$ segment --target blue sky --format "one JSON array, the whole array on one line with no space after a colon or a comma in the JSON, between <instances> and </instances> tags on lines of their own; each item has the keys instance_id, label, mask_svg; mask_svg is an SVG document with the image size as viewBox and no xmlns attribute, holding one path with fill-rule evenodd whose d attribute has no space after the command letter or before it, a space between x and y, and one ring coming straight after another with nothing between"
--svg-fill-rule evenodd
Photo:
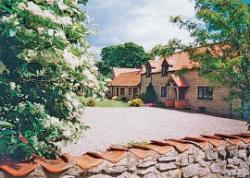
<instances>
[{"instance_id":1,"label":"blue sky","mask_svg":"<svg viewBox=\"0 0 250 178\"><path fill-rule=\"evenodd\" d=\"M176 38L183 40L185 42L189 42L192 40L187 31L181 30L176 26L170 23L169 20L170 16L180 15L186 18L194 18L194 3L190 0L104 0L90 0L85 9L88 11L90 17L94 19L94 23L99 25L97 34L89 38L89 41L92 46L92 52L99 55L102 48L111 45L119 44L132 41L144 47L148 52L154 46L158 44L165 44L169 39Z\"/></svg>"}]
</instances>

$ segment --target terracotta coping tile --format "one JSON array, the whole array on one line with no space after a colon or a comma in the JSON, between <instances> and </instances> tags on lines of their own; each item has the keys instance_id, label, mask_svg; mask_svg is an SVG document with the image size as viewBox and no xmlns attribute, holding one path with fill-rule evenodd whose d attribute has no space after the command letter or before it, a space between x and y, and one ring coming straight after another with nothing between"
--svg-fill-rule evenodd
<instances>
[{"instance_id":1,"label":"terracotta coping tile","mask_svg":"<svg viewBox=\"0 0 250 178\"><path fill-rule=\"evenodd\" d=\"M247 144L250 143L250 136L249 138L245 137L241 137L241 136L234 135L234 136L242 141Z\"/></svg>"},{"instance_id":2,"label":"terracotta coping tile","mask_svg":"<svg viewBox=\"0 0 250 178\"><path fill-rule=\"evenodd\" d=\"M137 148L141 149L150 150L154 151L162 155L163 155L172 150L172 146L162 146L154 144L149 144L147 145L133 145L134 148Z\"/></svg>"},{"instance_id":3,"label":"terracotta coping tile","mask_svg":"<svg viewBox=\"0 0 250 178\"><path fill-rule=\"evenodd\" d=\"M30 163L14 163L0 164L0 169L4 170L6 172L11 175L15 177L20 177L25 176L32 172L33 171L37 168L37 164L32 162L28 162Z\"/></svg>"},{"instance_id":4,"label":"terracotta coping tile","mask_svg":"<svg viewBox=\"0 0 250 178\"><path fill-rule=\"evenodd\" d=\"M238 134L246 137L250 137L250 132L246 132Z\"/></svg>"},{"instance_id":5,"label":"terracotta coping tile","mask_svg":"<svg viewBox=\"0 0 250 178\"><path fill-rule=\"evenodd\" d=\"M183 152L187 151L190 147L190 144L178 142L174 140L167 140L166 138L165 142L172 146L174 146L178 151L182 153Z\"/></svg>"},{"instance_id":6,"label":"terracotta coping tile","mask_svg":"<svg viewBox=\"0 0 250 178\"><path fill-rule=\"evenodd\" d=\"M102 158L109 161L113 163L117 163L124 158L127 152L128 151L107 151L101 154L101 156Z\"/></svg>"},{"instance_id":7,"label":"terracotta coping tile","mask_svg":"<svg viewBox=\"0 0 250 178\"><path fill-rule=\"evenodd\" d=\"M181 139L187 142L185 143L190 143L195 145L202 149L203 150L205 150L209 148L210 143L206 141L201 140L197 138L191 137L186 137L183 139Z\"/></svg>"},{"instance_id":8,"label":"terracotta coping tile","mask_svg":"<svg viewBox=\"0 0 250 178\"><path fill-rule=\"evenodd\" d=\"M214 135L200 135L205 138L210 138L220 140L224 140L222 138Z\"/></svg>"},{"instance_id":9,"label":"terracotta coping tile","mask_svg":"<svg viewBox=\"0 0 250 178\"><path fill-rule=\"evenodd\" d=\"M231 144L235 146L241 144L242 140L241 142L241 139L237 138L235 138L235 136L223 134L216 134L214 135L222 138L229 142Z\"/></svg>"},{"instance_id":10,"label":"terracotta coping tile","mask_svg":"<svg viewBox=\"0 0 250 178\"><path fill-rule=\"evenodd\" d=\"M152 151L148 150L135 148L130 148L132 149L128 150L140 159L143 159L147 157L152 155Z\"/></svg>"},{"instance_id":11,"label":"terracotta coping tile","mask_svg":"<svg viewBox=\"0 0 250 178\"><path fill-rule=\"evenodd\" d=\"M163 140L151 140L152 143L163 146L170 146L172 145Z\"/></svg>"},{"instance_id":12,"label":"terracotta coping tile","mask_svg":"<svg viewBox=\"0 0 250 178\"><path fill-rule=\"evenodd\" d=\"M80 167L80 168L85 170L90 169L99 165L102 163L103 163L103 159L98 158L88 155L86 155L86 154L79 157L72 156L67 154L68 155L64 155L71 161L73 161L77 164L76 165Z\"/></svg>"},{"instance_id":13,"label":"terracotta coping tile","mask_svg":"<svg viewBox=\"0 0 250 178\"><path fill-rule=\"evenodd\" d=\"M128 147L124 146L116 145L111 145L108 150L111 151L129 151Z\"/></svg>"},{"instance_id":14,"label":"terracotta coping tile","mask_svg":"<svg viewBox=\"0 0 250 178\"><path fill-rule=\"evenodd\" d=\"M40 165L48 171L48 172L56 174L66 170L70 168L71 166L67 161L61 158L60 158L56 160L47 160L40 157L39 157L35 159L35 162L39 165Z\"/></svg>"},{"instance_id":15,"label":"terracotta coping tile","mask_svg":"<svg viewBox=\"0 0 250 178\"><path fill-rule=\"evenodd\" d=\"M200 139L204 139L203 140L208 142L213 145L213 146L217 148L218 147L222 145L223 145L224 141L222 140L212 138L204 137L200 137Z\"/></svg>"}]
</instances>

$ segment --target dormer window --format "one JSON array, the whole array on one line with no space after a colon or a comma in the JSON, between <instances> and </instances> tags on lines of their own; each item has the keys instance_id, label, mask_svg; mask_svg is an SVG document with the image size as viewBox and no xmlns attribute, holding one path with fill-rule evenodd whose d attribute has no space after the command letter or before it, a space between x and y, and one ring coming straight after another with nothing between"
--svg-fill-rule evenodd
<instances>
[{"instance_id":1,"label":"dormer window","mask_svg":"<svg viewBox=\"0 0 250 178\"><path fill-rule=\"evenodd\" d=\"M149 66L146 70L146 76L149 77L151 76L151 73L152 71L150 67Z\"/></svg>"},{"instance_id":2,"label":"dormer window","mask_svg":"<svg viewBox=\"0 0 250 178\"><path fill-rule=\"evenodd\" d=\"M168 73L169 66L168 65L164 65L162 68L162 76L166 76Z\"/></svg>"}]
</instances>

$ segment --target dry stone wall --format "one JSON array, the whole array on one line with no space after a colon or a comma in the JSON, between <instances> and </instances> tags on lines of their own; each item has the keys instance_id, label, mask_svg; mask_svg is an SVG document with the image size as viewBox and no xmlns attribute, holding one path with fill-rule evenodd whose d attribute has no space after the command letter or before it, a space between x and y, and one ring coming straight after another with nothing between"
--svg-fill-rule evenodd
<instances>
[{"instance_id":1,"label":"dry stone wall","mask_svg":"<svg viewBox=\"0 0 250 178\"><path fill-rule=\"evenodd\" d=\"M140 145L133 145L129 148L125 147L115 146L110 147L108 151L101 153L87 153L80 157L76 157L69 155L64 155L61 161L50 162L45 160L34 161L37 166L30 174L23 176L29 178L102 178L109 178L113 177L124 178L174 178L220 178L224 177L231 178L250 178L250 133L243 133L236 135L225 135L219 134L211 136L203 136L194 138L188 137L178 140L163 140L157 141L155 140L148 144ZM10 175L11 171L6 169L0 173L0 178L14 177Z\"/></svg>"}]
</instances>

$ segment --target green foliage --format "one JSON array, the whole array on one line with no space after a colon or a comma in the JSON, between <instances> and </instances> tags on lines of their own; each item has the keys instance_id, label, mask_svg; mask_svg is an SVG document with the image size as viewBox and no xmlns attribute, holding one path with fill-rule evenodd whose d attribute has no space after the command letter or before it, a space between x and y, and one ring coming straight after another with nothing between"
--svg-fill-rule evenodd
<instances>
[{"instance_id":1,"label":"green foliage","mask_svg":"<svg viewBox=\"0 0 250 178\"><path fill-rule=\"evenodd\" d=\"M91 98L87 100L89 101L86 102L86 106L92 107L96 106L96 102L95 99Z\"/></svg>"},{"instance_id":2,"label":"green foliage","mask_svg":"<svg viewBox=\"0 0 250 178\"><path fill-rule=\"evenodd\" d=\"M130 101L129 100L129 105L135 107L142 107L144 104L142 100L138 98L134 99Z\"/></svg>"},{"instance_id":3,"label":"green foliage","mask_svg":"<svg viewBox=\"0 0 250 178\"><path fill-rule=\"evenodd\" d=\"M158 98L155 91L153 86L151 82L147 87L146 89L146 93L141 94L140 98L141 96L141 98L144 102L145 103L157 103L158 99Z\"/></svg>"},{"instance_id":4,"label":"green foliage","mask_svg":"<svg viewBox=\"0 0 250 178\"><path fill-rule=\"evenodd\" d=\"M86 14L80 11L75 1L69 0L56 0L52 1L40 0L29 1L25 0L3 0L0 4L0 92L0 157L5 156L11 156L17 159L27 159L34 155L38 155L53 158L59 154L56 142L69 142L74 141L81 136L82 132L87 128L80 120L81 108L75 93L81 87L85 95L99 95L103 96L104 82L99 81L97 69L94 65L93 57L88 52L88 46L86 39L89 32L82 22L85 18ZM82 0L77 2L85 4L87 0Z\"/></svg>"},{"instance_id":5,"label":"green foliage","mask_svg":"<svg viewBox=\"0 0 250 178\"><path fill-rule=\"evenodd\" d=\"M201 64L200 74L202 74L214 84L224 86L230 90L227 100L229 102L238 99L242 100L245 105L249 105L250 101L250 57L249 53L250 49L250 6L243 1L239 0L195 0L196 5L195 5L197 21L184 20L179 17L173 17L172 22L177 24L182 28L189 30L196 43L190 47L201 46L206 46L207 50L203 53L198 53L194 50L189 50L190 53L193 59ZM250 111L248 107L242 107L237 109L243 111Z\"/></svg>"},{"instance_id":6,"label":"green foliage","mask_svg":"<svg viewBox=\"0 0 250 178\"><path fill-rule=\"evenodd\" d=\"M144 64L148 61L149 57L149 56L144 50L144 48L133 43L124 43L124 44L113 46L106 47L102 49L102 54L101 52L102 59L102 63L100 68L99 68L101 72L106 74L107 72L107 68L109 68L109 73L111 73L112 66L113 67L119 67L136 68L140 68L142 64Z\"/></svg>"}]
</instances>

